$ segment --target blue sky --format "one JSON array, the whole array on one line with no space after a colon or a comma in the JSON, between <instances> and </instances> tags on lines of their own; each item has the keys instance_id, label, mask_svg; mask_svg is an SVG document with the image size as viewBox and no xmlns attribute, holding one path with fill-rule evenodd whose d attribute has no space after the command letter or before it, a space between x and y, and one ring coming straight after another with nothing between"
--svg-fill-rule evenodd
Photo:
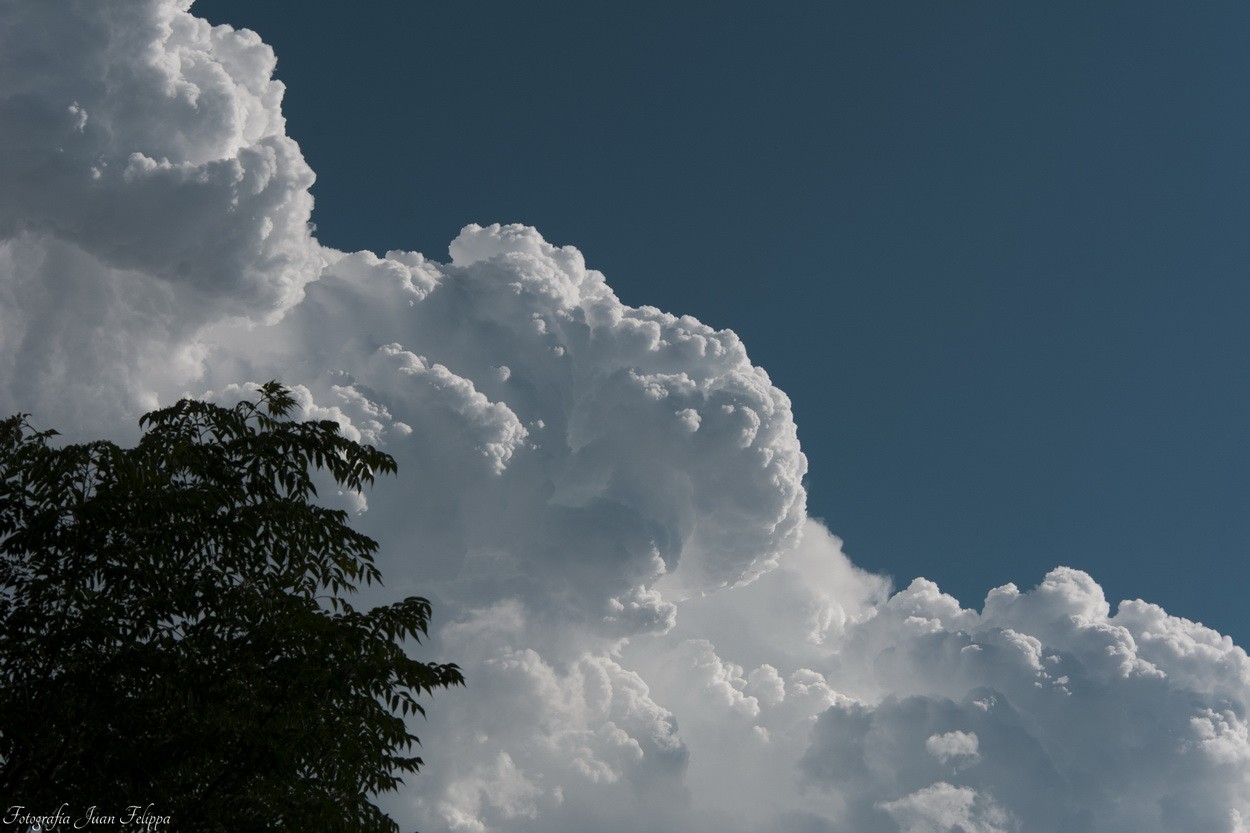
<instances>
[{"instance_id":1,"label":"blue sky","mask_svg":"<svg viewBox=\"0 0 1250 833\"><path fill-rule=\"evenodd\" d=\"M1181 9L1169 3L957 4L795 4L765 13L755 4L360 4L303 3L297 16L283 5L199 0L197 14L257 30L277 50L290 130L317 174L315 219L321 241L342 249L414 248L437 258L464 223L527 222L556 244L576 244L628 304L648 304L738 332L753 358L792 399L809 470L809 507L838 534L857 563L906 581L924 574L969 604L1003 582L1032 583L1058 563L1089 570L1115 599L1142 597L1246 641L1250 628L1242 593L1250 580L1249 285L1250 113L1239 84L1250 70L1245 41L1250 9L1227 1Z\"/></svg>"},{"instance_id":2,"label":"blue sky","mask_svg":"<svg viewBox=\"0 0 1250 833\"><path fill-rule=\"evenodd\" d=\"M0 413L26 412L67 439L135 440L139 415L185 395L231 404L270 378L290 384L303 418L336 420L344 435L393 453L400 471L365 495L322 493L379 543L384 578L361 603L429 596L435 623L418 654L462 666L469 685L428 699L419 778L381 801L403 829L442 833L1021 833L1246 833L1250 820L1250 659L1246 656L1247 340L1245 6L885 4L760 8L737 4L251 4L180 0L0 1Z\"/></svg>"}]
</instances>

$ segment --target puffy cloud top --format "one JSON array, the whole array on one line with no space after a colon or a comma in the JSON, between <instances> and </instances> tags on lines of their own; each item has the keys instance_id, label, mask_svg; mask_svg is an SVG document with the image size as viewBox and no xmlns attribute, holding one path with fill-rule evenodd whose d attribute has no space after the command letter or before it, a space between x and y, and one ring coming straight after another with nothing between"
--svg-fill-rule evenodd
<instances>
[{"instance_id":1,"label":"puffy cloud top","mask_svg":"<svg viewBox=\"0 0 1250 833\"><path fill-rule=\"evenodd\" d=\"M177 379L195 375L201 361L193 337L199 327L226 315L269 320L300 298L301 289L322 268L319 249L309 232L312 173L286 131L280 108L283 86L272 78L274 52L253 33L212 26L186 12L189 4L123 0L66 4L0 1L0 144L7 150L0 166L0 312L0 401L83 419L83 385L90 391L93 412L131 418L157 402L157 394Z\"/></svg>"},{"instance_id":2,"label":"puffy cloud top","mask_svg":"<svg viewBox=\"0 0 1250 833\"><path fill-rule=\"evenodd\" d=\"M550 246L533 228L468 226L452 244L453 264L441 265L411 253L345 255L327 251L327 270L280 322L262 328L226 323L207 332L214 368L207 374L265 374L296 363L316 371L305 383L318 404L335 406L354 427L357 411L393 451L415 455L421 470L401 499L408 506L392 521L440 552L433 559L459 588L504 584L548 613L560 612L617 635L666 628L673 608L657 591L704 592L758 575L796 543L803 514L805 460L799 449L788 400L749 359L736 335L654 310L625 307L575 248ZM542 582L517 581L521 575L548 575ZM387 419L403 421L404 432L389 430Z\"/></svg>"},{"instance_id":3,"label":"puffy cloud top","mask_svg":"<svg viewBox=\"0 0 1250 833\"><path fill-rule=\"evenodd\" d=\"M84 251L107 267L134 271L193 290L201 304L206 295L230 313L272 312L297 299L300 286L317 275L318 257L307 230L313 175L286 131L280 108L284 87L270 77L275 64L274 52L253 33L210 26L174 4L150 2L105 2L78 4L70 15L62 5L9 1L2 4L6 23L0 32L0 138L9 154L0 183L0 234L50 237Z\"/></svg>"}]
</instances>

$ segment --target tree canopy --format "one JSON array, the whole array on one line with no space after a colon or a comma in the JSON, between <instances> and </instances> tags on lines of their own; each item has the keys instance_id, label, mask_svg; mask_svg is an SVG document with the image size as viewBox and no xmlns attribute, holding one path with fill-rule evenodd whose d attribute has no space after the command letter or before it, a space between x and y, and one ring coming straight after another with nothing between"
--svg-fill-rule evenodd
<instances>
[{"instance_id":1,"label":"tree canopy","mask_svg":"<svg viewBox=\"0 0 1250 833\"><path fill-rule=\"evenodd\" d=\"M391 456L343 437L334 421L295 421L291 393L273 381L260 387L259 398L229 408L189 399L142 417L143 436L133 449L102 441L54 447L54 431L35 431L24 414L0 422L0 796L31 811L96 806L101 813L135 804L172 817L172 831L394 831L396 826L373 801L422 765L406 718L425 714L417 698L464 682L456 665L420 662L405 650L426 633L432 608L422 597L361 611L347 601L358 587L381 581L373 559L378 543L349 527L347 513L317 504L313 470L322 469L341 487L358 491L397 467Z\"/></svg>"}]
</instances>

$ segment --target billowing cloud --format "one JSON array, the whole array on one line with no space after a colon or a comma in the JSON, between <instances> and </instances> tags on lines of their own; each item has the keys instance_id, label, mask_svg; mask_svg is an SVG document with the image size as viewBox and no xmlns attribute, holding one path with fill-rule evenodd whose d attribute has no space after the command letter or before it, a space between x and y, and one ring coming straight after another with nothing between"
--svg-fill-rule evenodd
<instances>
[{"instance_id":1,"label":"billowing cloud","mask_svg":"<svg viewBox=\"0 0 1250 833\"><path fill-rule=\"evenodd\" d=\"M253 383L276 377L292 386L306 416L338 420L346 434L396 455L401 473L353 505L361 527L382 541L386 594L430 594L439 626L423 652L462 663L469 688L438 695L420 733L428 769L386 805L405 826L430 831L963 831L1243 831L1250 816L1250 661L1229 639L1139 600L1112 608L1089 575L1062 567L1026 593L1010 585L992 591L978 612L919 578L900 592L849 562L835 537L805 513L805 470L789 403L732 333L646 307L626 307L575 247L553 245L527 226L467 226L451 245L446 264L413 252L343 253L319 245L309 230L311 173L285 129L272 51L254 35L194 19L187 2L114 0L68 5L0 0L0 137L12 151L0 159L0 410L24 410L74 436L131 436L139 412L185 393L235 400Z\"/></svg>"},{"instance_id":2,"label":"billowing cloud","mask_svg":"<svg viewBox=\"0 0 1250 833\"><path fill-rule=\"evenodd\" d=\"M0 185L0 401L55 415L64 423L107 420L110 427L131 422L181 380L197 376L204 356L193 336L201 326L231 316L269 320L300 297L302 287L321 272L321 253L309 230L311 172L286 130L280 107L284 87L271 77L276 58L254 33L215 28L186 12L189 3L125 2L62 4L0 1L0 145L5 148Z\"/></svg>"}]
</instances>

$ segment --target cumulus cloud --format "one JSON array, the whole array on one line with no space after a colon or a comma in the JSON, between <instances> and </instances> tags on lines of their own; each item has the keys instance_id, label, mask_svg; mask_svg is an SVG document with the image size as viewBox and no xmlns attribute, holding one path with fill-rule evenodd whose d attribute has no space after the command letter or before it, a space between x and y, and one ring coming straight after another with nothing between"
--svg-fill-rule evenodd
<instances>
[{"instance_id":1,"label":"cumulus cloud","mask_svg":"<svg viewBox=\"0 0 1250 833\"><path fill-rule=\"evenodd\" d=\"M59 4L4 0L0 5L0 144L5 148L0 187L0 403L60 416L72 423L108 421L110 429L129 422L202 367L203 353L194 336L200 327L228 316L269 320L300 298L301 288L321 271L321 252L309 232L311 171L286 131L280 108L283 86L271 77L275 62L273 51L253 33L213 27L187 13L187 4L154 1Z\"/></svg>"},{"instance_id":2,"label":"cumulus cloud","mask_svg":"<svg viewBox=\"0 0 1250 833\"><path fill-rule=\"evenodd\" d=\"M925 742L925 749L941 762L946 763L954 760L969 759L974 761L979 757L977 736L973 733L957 731L930 736Z\"/></svg>"},{"instance_id":3,"label":"cumulus cloud","mask_svg":"<svg viewBox=\"0 0 1250 833\"><path fill-rule=\"evenodd\" d=\"M185 393L232 401L270 377L291 384L306 417L337 420L346 434L396 455L401 474L354 505L360 526L382 541L386 593L431 595L439 625L425 651L463 664L469 688L438 695L420 729L428 769L386 805L405 826L434 831L964 831L1241 831L1250 815L1250 662L1228 638L1139 600L1112 607L1088 574L1059 567L1033 590L1002 586L971 610L921 578L896 593L886 580L854 567L826 527L806 516L802 456L788 399L750 359L737 336L687 317L623 305L579 251L519 225L466 226L442 262L408 251L342 253L319 245L309 230L311 173L285 129L273 53L256 35L196 20L187 2L114 0L67 5L0 0L0 170L0 406L79 436L132 436L138 413Z\"/></svg>"},{"instance_id":4,"label":"cumulus cloud","mask_svg":"<svg viewBox=\"0 0 1250 833\"><path fill-rule=\"evenodd\" d=\"M902 833L947 833L954 830L963 833L1006 833L1008 818L1002 810L991 802L984 802L976 791L966 788L957 788L943 781L899 799L881 803L880 808L890 815Z\"/></svg>"}]
</instances>

